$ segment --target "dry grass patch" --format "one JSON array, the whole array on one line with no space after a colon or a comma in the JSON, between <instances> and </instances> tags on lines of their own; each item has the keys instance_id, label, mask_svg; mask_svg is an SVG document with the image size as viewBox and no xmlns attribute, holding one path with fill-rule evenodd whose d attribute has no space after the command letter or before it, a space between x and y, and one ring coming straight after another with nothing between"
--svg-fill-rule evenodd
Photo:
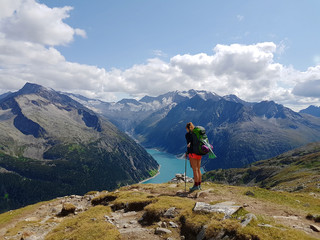
<instances>
[{"instance_id":1,"label":"dry grass patch","mask_svg":"<svg viewBox=\"0 0 320 240\"><path fill-rule=\"evenodd\" d=\"M237 231L236 236L238 236L240 240L241 239L257 239L272 240L276 239L287 240L312 240L319 239L308 235L304 232L288 228L281 225L278 225L274 223L270 224L274 227L268 227L260 226L259 227L258 222L254 222L243 228L238 228Z\"/></svg>"},{"instance_id":2,"label":"dry grass patch","mask_svg":"<svg viewBox=\"0 0 320 240\"><path fill-rule=\"evenodd\" d=\"M10 211L0 214L0 228L1 228L6 225L11 223L17 219L19 219L26 215L31 213L33 212L42 205L45 204L47 204L57 200L49 200L51 201L42 202L24 207L22 208Z\"/></svg>"},{"instance_id":3,"label":"dry grass patch","mask_svg":"<svg viewBox=\"0 0 320 240\"><path fill-rule=\"evenodd\" d=\"M58 215L59 216L64 217L62 216L66 216L70 214L74 214L76 209L76 208L73 204L69 203L64 203L61 211Z\"/></svg>"},{"instance_id":4,"label":"dry grass patch","mask_svg":"<svg viewBox=\"0 0 320 240\"><path fill-rule=\"evenodd\" d=\"M22 221L18 222L15 226L15 227L12 228L7 230L6 235L5 233L5 237L15 236L16 235L20 232L23 232L25 228L26 228L30 226L35 227L40 225L39 221Z\"/></svg>"},{"instance_id":5,"label":"dry grass patch","mask_svg":"<svg viewBox=\"0 0 320 240\"><path fill-rule=\"evenodd\" d=\"M128 211L140 211L144 209L144 207L153 202L156 201L153 195L144 192L134 191L118 191L120 192L111 193L111 196L113 196L117 198L112 202L113 206L113 210L124 209Z\"/></svg>"},{"instance_id":6,"label":"dry grass patch","mask_svg":"<svg viewBox=\"0 0 320 240\"><path fill-rule=\"evenodd\" d=\"M210 219L206 229L205 232L206 239L214 239L220 234L224 234L230 236L237 236L238 231L241 227L240 223L237 221L232 219L220 220L215 218L211 218L213 219ZM251 235L249 236L252 238L235 238L238 239L256 239Z\"/></svg>"},{"instance_id":7,"label":"dry grass patch","mask_svg":"<svg viewBox=\"0 0 320 240\"><path fill-rule=\"evenodd\" d=\"M244 188L242 189L247 189L242 193L245 194L248 190L250 191L255 195L251 197L262 201L267 202L271 202L271 203L289 207L299 211L301 210L306 212L307 213L315 213L315 214L320 212L320 199L312 197L307 193L298 193L280 192L272 191L260 188L254 187L252 188Z\"/></svg>"},{"instance_id":8,"label":"dry grass patch","mask_svg":"<svg viewBox=\"0 0 320 240\"><path fill-rule=\"evenodd\" d=\"M112 201L116 199L116 195L115 197L112 193L104 192L103 192L98 195L99 196L94 197L91 201L92 205L108 205L110 201Z\"/></svg>"},{"instance_id":9,"label":"dry grass patch","mask_svg":"<svg viewBox=\"0 0 320 240\"><path fill-rule=\"evenodd\" d=\"M93 240L97 239L106 240L116 240L120 239L120 234L114 225L106 222L104 216L111 213L110 207L102 206L95 206L84 212L72 218L67 219L63 221L60 225L53 230L46 236L45 240L75 239L80 240Z\"/></svg>"},{"instance_id":10,"label":"dry grass patch","mask_svg":"<svg viewBox=\"0 0 320 240\"><path fill-rule=\"evenodd\" d=\"M193 208L195 204L194 200L193 200L186 198L177 197L165 196L160 196L156 198L156 201L149 205L145 207L146 215L146 220L149 222L159 221L163 215L169 208L174 207L175 207L178 213L175 219L179 219L180 215L180 211L181 212L186 209L191 209Z\"/></svg>"},{"instance_id":11,"label":"dry grass patch","mask_svg":"<svg viewBox=\"0 0 320 240\"><path fill-rule=\"evenodd\" d=\"M99 191L91 191L87 192L84 196L93 195L97 194Z\"/></svg>"},{"instance_id":12,"label":"dry grass patch","mask_svg":"<svg viewBox=\"0 0 320 240\"><path fill-rule=\"evenodd\" d=\"M188 236L194 236L199 233L203 226L208 224L211 220L215 220L220 221L224 218L224 214L222 213L210 213L198 212L194 212L193 209L194 206L190 207L192 208L186 209L182 212L180 217L180 221L182 224L182 232Z\"/></svg>"}]
</instances>

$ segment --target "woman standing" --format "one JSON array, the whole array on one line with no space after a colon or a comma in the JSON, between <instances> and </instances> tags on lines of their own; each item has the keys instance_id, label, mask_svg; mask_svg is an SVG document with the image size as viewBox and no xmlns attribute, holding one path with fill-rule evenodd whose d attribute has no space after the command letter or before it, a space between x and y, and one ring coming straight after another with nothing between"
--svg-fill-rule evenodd
<instances>
[{"instance_id":1,"label":"woman standing","mask_svg":"<svg viewBox=\"0 0 320 240\"><path fill-rule=\"evenodd\" d=\"M194 126L192 122L188 122L190 123L187 123L186 128L187 132L185 136L186 137L187 145L187 153L189 156L190 163L193 170L194 181L194 185L191 189L190 187L190 192L192 192L196 190L200 190L201 188L201 172L200 168L201 164L201 160L202 156L200 155L195 154L193 151L193 143L192 132L194 128Z\"/></svg>"}]
</instances>

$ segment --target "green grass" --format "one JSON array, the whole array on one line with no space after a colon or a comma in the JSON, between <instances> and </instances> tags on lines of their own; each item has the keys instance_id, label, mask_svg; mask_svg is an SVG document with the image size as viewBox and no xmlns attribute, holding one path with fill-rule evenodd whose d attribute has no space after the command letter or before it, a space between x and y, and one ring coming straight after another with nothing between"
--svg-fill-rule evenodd
<instances>
[{"instance_id":1,"label":"green grass","mask_svg":"<svg viewBox=\"0 0 320 240\"><path fill-rule=\"evenodd\" d=\"M45 240L57 240L66 239L89 240L93 240L97 239L106 240L116 240L120 239L120 234L114 225L106 222L104 215L107 215L111 213L110 207L102 206L97 206L91 208L85 212L80 214L75 217L66 219L46 236Z\"/></svg>"},{"instance_id":2,"label":"green grass","mask_svg":"<svg viewBox=\"0 0 320 240\"><path fill-rule=\"evenodd\" d=\"M50 200L52 201L41 202L18 209L10 211L0 214L0 228L4 227L6 225L10 224L19 219L23 218L23 216L24 216L32 212L33 212L41 206L41 205L50 203L51 202L56 201L54 200Z\"/></svg>"},{"instance_id":3,"label":"green grass","mask_svg":"<svg viewBox=\"0 0 320 240\"><path fill-rule=\"evenodd\" d=\"M166 196L160 196L155 198L155 201L144 208L147 214L147 218L149 218L149 221L155 221L159 220L164 213L171 207L175 207L177 212L178 212L177 218L181 217L180 216L180 213L185 209L191 209L194 207L195 201L187 198L176 197Z\"/></svg>"},{"instance_id":4,"label":"green grass","mask_svg":"<svg viewBox=\"0 0 320 240\"><path fill-rule=\"evenodd\" d=\"M239 227L236 229L238 238L241 239L253 239L274 240L314 240L319 238L312 237L303 232L280 225L271 220L267 220L262 217L258 216L258 220L257 221L253 221L247 226L243 228ZM257 225L259 224L261 225L262 223L271 225L273 227L264 227Z\"/></svg>"},{"instance_id":5,"label":"green grass","mask_svg":"<svg viewBox=\"0 0 320 240\"><path fill-rule=\"evenodd\" d=\"M151 170L148 172L151 177L155 176L158 172L158 170L156 169L152 169L154 170Z\"/></svg>"},{"instance_id":6,"label":"green grass","mask_svg":"<svg viewBox=\"0 0 320 240\"><path fill-rule=\"evenodd\" d=\"M319 213L320 211L320 199L315 198L309 195L309 193L296 193L280 192L272 191L260 188L254 187L248 188L250 187L246 188L243 188L246 190L242 193L244 194L248 191L252 191L255 195L251 197L258 199L262 201L266 201L285 206L298 210L302 210L306 212L310 212Z\"/></svg>"},{"instance_id":7,"label":"green grass","mask_svg":"<svg viewBox=\"0 0 320 240\"><path fill-rule=\"evenodd\" d=\"M250 222L245 228L239 224L248 212L246 209L241 209L229 219L224 219L224 214L220 213L208 213L194 212L193 209L197 200L190 198L179 197L171 195L171 191L170 184L138 184L124 187L114 192L102 192L96 197L102 199L106 197L110 199L108 203L115 210L120 209L135 210L139 211L143 209L146 213L145 220L150 224L149 228L155 228L158 221L169 221L163 215L170 207L176 207L176 216L169 220L175 222L180 226L179 230L173 229L173 236L177 237L180 233L190 239L194 239L204 225L208 226L205 232L206 239L214 238L222 232L225 232L230 238L247 240L258 239L270 240L277 239L286 240L315 239L301 231L293 229L289 227L278 224L268 213L257 215L257 219ZM255 187L244 187L228 186L220 184L204 183L203 188L210 190L208 194L219 197L211 201L211 204L227 200L231 197L238 199L241 201L251 198L258 204L267 203L280 209L284 209L287 211L292 211L303 216L304 212L310 216L315 215L320 212L320 200L311 196L306 193L299 193L277 192ZM71 215L67 217L54 229L47 235L46 240L70 239L90 240L93 239L121 239L120 233L113 225L106 222L104 215L111 215L111 207L99 205L77 215ZM9 223L19 218L24 219L24 215L36 210L42 203L33 205L0 215L0 225ZM7 232L7 236L12 236L16 234L26 226L36 226L40 222L29 222L21 221ZM269 224L273 226L272 228L259 226L259 224ZM250 190L254 195L249 197L244 194ZM149 193L156 190L155 194ZM175 187L175 191L181 187ZM91 194L95 194L94 190ZM159 197L158 193L162 193Z\"/></svg>"},{"instance_id":8,"label":"green grass","mask_svg":"<svg viewBox=\"0 0 320 240\"><path fill-rule=\"evenodd\" d=\"M134 191L119 191L115 192L110 192L102 193L97 196L90 201L95 205L101 204L105 205L112 204L113 206L113 210L116 210L126 208L126 210L133 211L138 211L142 210L145 206L153 202L155 199L152 195L144 192Z\"/></svg>"}]
</instances>

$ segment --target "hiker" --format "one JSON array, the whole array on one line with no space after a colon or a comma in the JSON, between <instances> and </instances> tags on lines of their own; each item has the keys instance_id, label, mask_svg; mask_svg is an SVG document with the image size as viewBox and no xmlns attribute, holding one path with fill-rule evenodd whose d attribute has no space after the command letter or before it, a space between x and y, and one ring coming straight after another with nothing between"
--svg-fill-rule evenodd
<instances>
[{"instance_id":1,"label":"hiker","mask_svg":"<svg viewBox=\"0 0 320 240\"><path fill-rule=\"evenodd\" d=\"M192 192L196 190L200 190L201 188L201 172L200 168L201 164L201 160L202 156L200 155L195 154L193 151L193 143L192 132L194 128L194 126L192 122L188 122L190 123L187 123L186 128L187 132L185 136L186 137L187 145L187 150L186 155L185 157L189 156L190 163L193 170L194 184L194 185L191 189L190 187L190 192Z\"/></svg>"}]
</instances>

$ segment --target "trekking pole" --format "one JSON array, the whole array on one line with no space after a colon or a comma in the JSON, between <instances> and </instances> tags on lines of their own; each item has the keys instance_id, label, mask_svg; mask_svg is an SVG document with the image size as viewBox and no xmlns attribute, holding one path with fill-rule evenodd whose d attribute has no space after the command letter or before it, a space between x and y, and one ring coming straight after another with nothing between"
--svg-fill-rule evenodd
<instances>
[{"instance_id":1,"label":"trekking pole","mask_svg":"<svg viewBox=\"0 0 320 240\"><path fill-rule=\"evenodd\" d=\"M186 191L186 181L187 167L187 154L186 152L185 159L185 177L184 175L185 179L185 193Z\"/></svg>"}]
</instances>

